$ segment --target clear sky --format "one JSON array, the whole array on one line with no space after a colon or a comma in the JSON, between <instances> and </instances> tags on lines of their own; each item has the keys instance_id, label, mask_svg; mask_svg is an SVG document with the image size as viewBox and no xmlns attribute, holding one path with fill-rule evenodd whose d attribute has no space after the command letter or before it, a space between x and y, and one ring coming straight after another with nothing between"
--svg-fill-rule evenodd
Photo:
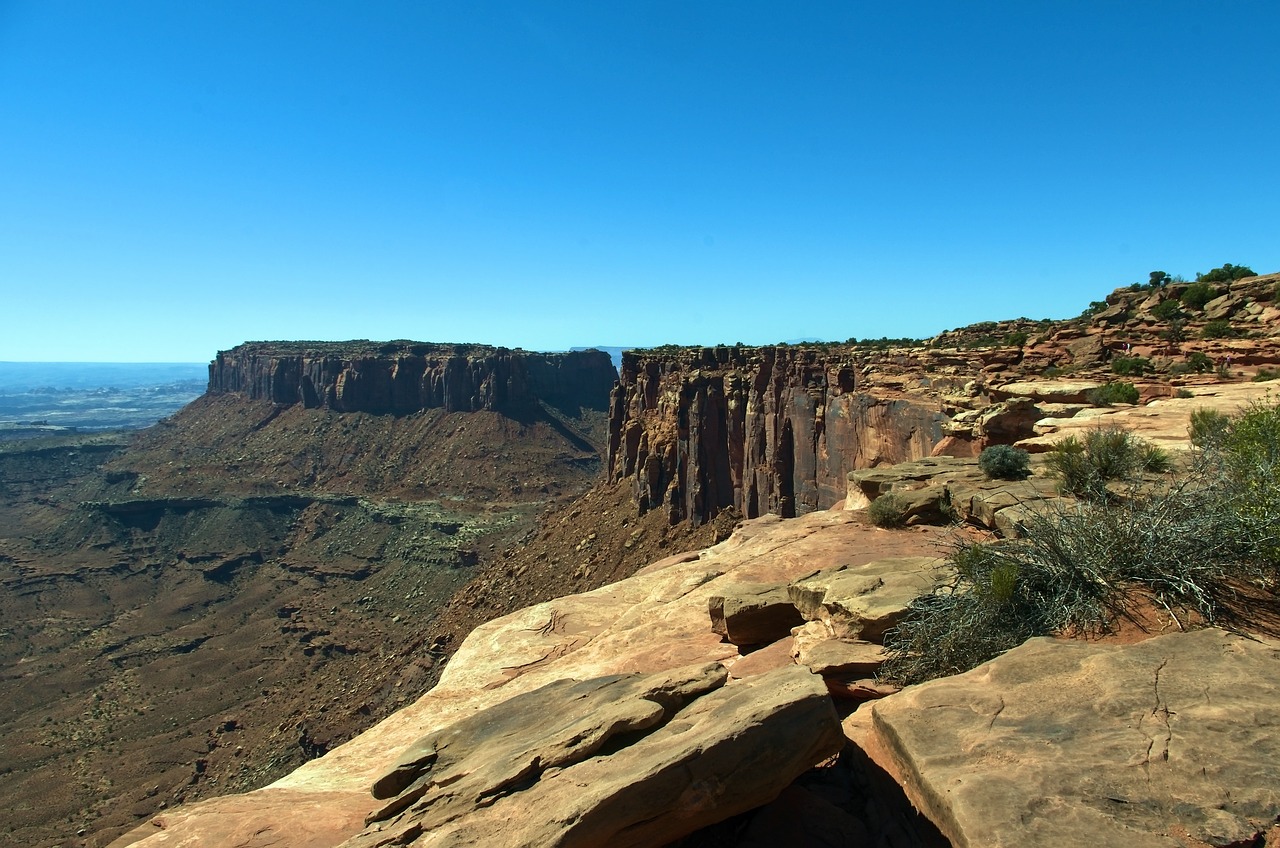
<instances>
[{"instance_id":1,"label":"clear sky","mask_svg":"<svg viewBox=\"0 0 1280 848\"><path fill-rule=\"evenodd\" d=\"M1226 262L1280 272L1280 2L1013 0L1006 2L573 2L0 0L0 360L201 361L244 340L395 338L561 349L574 345L653 345L928 335L977 320L1075 315L1091 301L1156 269L1190 277Z\"/></svg>"}]
</instances>

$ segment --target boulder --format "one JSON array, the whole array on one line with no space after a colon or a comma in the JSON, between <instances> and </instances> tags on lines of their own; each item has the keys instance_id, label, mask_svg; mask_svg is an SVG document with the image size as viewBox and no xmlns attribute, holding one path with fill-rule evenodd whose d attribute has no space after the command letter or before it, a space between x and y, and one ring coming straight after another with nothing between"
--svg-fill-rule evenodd
<instances>
[{"instance_id":1,"label":"boulder","mask_svg":"<svg viewBox=\"0 0 1280 848\"><path fill-rule=\"evenodd\" d=\"M899 780L915 803L957 847L1116 845L1156 848L1205 844L1217 846L1260 844L1280 811L1280 642L1206 630L1168 635L1126 646L1037 638L965 674L911 687L846 720L846 732Z\"/></svg>"},{"instance_id":2,"label":"boulder","mask_svg":"<svg viewBox=\"0 0 1280 848\"><path fill-rule=\"evenodd\" d=\"M839 751L844 741L833 704L821 679L797 665L725 685L722 667L711 665L668 674L616 676L589 681L561 681L512 700L421 741L374 788L375 795L397 794L362 833L342 844L346 848L394 845L593 848L662 845L712 823L772 801L801 773Z\"/></svg>"},{"instance_id":3,"label":"boulder","mask_svg":"<svg viewBox=\"0 0 1280 848\"><path fill-rule=\"evenodd\" d=\"M860 678L867 678L875 674L886 659L885 649L881 645L865 641L830 638L807 644L796 655L797 663L806 666L813 672L824 676L837 675L853 675Z\"/></svg>"},{"instance_id":4,"label":"boulder","mask_svg":"<svg viewBox=\"0 0 1280 848\"><path fill-rule=\"evenodd\" d=\"M982 411L974 427L974 435L983 439L985 444L1008 444L1032 434L1035 422L1040 419L1042 415L1035 401L1026 397L1013 397Z\"/></svg>"},{"instance_id":5,"label":"boulder","mask_svg":"<svg viewBox=\"0 0 1280 848\"><path fill-rule=\"evenodd\" d=\"M912 601L932 590L941 562L937 557L912 556L888 558L853 567L844 566L819 572L790 585L790 598L805 619L824 623L834 636L865 641L876 641L902 618Z\"/></svg>"},{"instance_id":6,"label":"boulder","mask_svg":"<svg viewBox=\"0 0 1280 848\"><path fill-rule=\"evenodd\" d=\"M760 584L737 584L709 597L708 604L712 630L732 644L741 646L769 644L787 636L793 627L802 624L804 620L791 602L786 583Z\"/></svg>"},{"instance_id":7,"label":"boulder","mask_svg":"<svg viewBox=\"0 0 1280 848\"><path fill-rule=\"evenodd\" d=\"M1041 380L1039 381L1023 381L1007 383L993 390L993 395L1000 398L1025 397L1040 402L1067 404L1087 404L1087 393L1100 387L1103 383L1093 380Z\"/></svg>"}]
</instances>

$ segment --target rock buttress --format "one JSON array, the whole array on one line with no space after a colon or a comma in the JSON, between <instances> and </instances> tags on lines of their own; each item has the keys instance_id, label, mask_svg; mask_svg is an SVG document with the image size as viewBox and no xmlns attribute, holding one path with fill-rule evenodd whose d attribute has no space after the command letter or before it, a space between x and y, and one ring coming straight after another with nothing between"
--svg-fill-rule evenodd
<instances>
[{"instance_id":1,"label":"rock buttress","mask_svg":"<svg viewBox=\"0 0 1280 848\"><path fill-rule=\"evenodd\" d=\"M756 348L724 347L625 352L620 376L611 396L607 472L611 480L632 479L640 511L663 507L672 523L688 520L698 525L731 507L749 518L772 512L789 517L832 506L844 497L847 471L926 456L942 437L941 424L946 419L938 410L899 396L861 392L856 388L859 363L855 353L785 346Z\"/></svg>"}]
</instances>

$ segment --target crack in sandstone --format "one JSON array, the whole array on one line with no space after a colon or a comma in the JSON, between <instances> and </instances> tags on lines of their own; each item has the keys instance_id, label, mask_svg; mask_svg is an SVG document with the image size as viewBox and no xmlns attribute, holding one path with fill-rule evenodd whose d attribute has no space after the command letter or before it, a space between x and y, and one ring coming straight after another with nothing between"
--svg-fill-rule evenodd
<instances>
[{"instance_id":1,"label":"crack in sandstone","mask_svg":"<svg viewBox=\"0 0 1280 848\"><path fill-rule=\"evenodd\" d=\"M1140 754L1141 759L1135 763L1142 768L1146 781L1151 782L1150 769L1153 751L1162 762L1168 762L1170 755L1170 744L1173 737L1169 719L1175 713L1169 709L1160 692L1160 673L1169 664L1166 658L1154 670L1152 684L1154 703L1150 711L1139 716L1138 729L1146 739L1146 748ZM1144 722L1149 716L1159 722L1160 727L1151 732L1144 729ZM1161 746L1157 753L1157 745Z\"/></svg>"}]
</instances>

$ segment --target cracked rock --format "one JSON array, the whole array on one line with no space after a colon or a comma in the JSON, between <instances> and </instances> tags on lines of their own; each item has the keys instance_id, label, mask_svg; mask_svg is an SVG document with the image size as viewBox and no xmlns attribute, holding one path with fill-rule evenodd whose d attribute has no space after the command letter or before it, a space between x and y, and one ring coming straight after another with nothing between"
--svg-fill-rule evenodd
<instances>
[{"instance_id":1,"label":"cracked rock","mask_svg":"<svg viewBox=\"0 0 1280 848\"><path fill-rule=\"evenodd\" d=\"M1128 647L1037 638L968 673L912 687L876 703L854 736L868 752L888 752L881 760L954 846L1010 846L1115 845L1168 848L1203 843L1216 846L1259 844L1280 810L1280 641L1247 639L1214 629L1164 635Z\"/></svg>"},{"instance_id":2,"label":"cracked rock","mask_svg":"<svg viewBox=\"0 0 1280 848\"><path fill-rule=\"evenodd\" d=\"M616 675L584 681L562 680L502 702L419 740L373 788L375 797L391 800L370 816L368 829L344 843L345 848L370 848L387 845L444 846L557 846L577 848L659 845L774 799L798 774L839 751L844 738L822 679L795 665L725 685L726 672L718 663L651 675Z\"/></svg>"}]
</instances>

